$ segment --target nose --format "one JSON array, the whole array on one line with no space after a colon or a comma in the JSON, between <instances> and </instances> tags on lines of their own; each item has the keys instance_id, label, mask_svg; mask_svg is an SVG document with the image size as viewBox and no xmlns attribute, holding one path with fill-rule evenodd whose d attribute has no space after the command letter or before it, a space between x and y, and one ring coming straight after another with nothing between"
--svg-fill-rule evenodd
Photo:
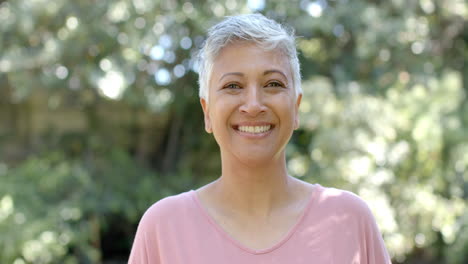
<instances>
[{"instance_id":1,"label":"nose","mask_svg":"<svg viewBox=\"0 0 468 264\"><path fill-rule=\"evenodd\" d=\"M245 88L245 92L242 104L239 109L241 112L248 115L254 117L266 111L266 107L263 102L263 96L261 91L260 88L253 86Z\"/></svg>"}]
</instances>

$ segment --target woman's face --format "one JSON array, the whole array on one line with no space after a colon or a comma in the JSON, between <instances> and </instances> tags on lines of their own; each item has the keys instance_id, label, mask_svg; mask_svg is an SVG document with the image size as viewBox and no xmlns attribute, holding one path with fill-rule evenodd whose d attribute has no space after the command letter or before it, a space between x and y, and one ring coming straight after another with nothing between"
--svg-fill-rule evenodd
<instances>
[{"instance_id":1,"label":"woman's face","mask_svg":"<svg viewBox=\"0 0 468 264\"><path fill-rule=\"evenodd\" d=\"M204 113L206 131L213 134L221 150L223 158L234 159L252 165L271 161L275 159L284 157L284 149L291 136L294 129L298 127L298 109L302 95L295 95L291 70L287 57L277 50L265 51L254 44L244 43L234 43L223 48L215 60L209 86L209 101L201 100Z\"/></svg>"}]
</instances>

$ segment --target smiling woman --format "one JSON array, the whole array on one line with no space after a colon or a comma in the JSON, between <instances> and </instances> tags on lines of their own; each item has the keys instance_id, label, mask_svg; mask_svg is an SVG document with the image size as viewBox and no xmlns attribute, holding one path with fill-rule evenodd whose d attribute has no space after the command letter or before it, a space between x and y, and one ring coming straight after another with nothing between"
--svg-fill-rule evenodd
<instances>
[{"instance_id":1,"label":"smiling woman","mask_svg":"<svg viewBox=\"0 0 468 264\"><path fill-rule=\"evenodd\" d=\"M299 67L293 34L277 23L258 14L229 17L213 27L200 54L200 100L204 115L206 132L213 134L220 148L222 171L219 179L203 187L161 200L148 209L140 222L130 257L129 263L283 263L364 263L389 264L390 260L371 212L363 200L351 193L304 182L288 175L286 167L285 147L299 123L298 110L302 96Z\"/></svg>"},{"instance_id":2,"label":"smiling woman","mask_svg":"<svg viewBox=\"0 0 468 264\"><path fill-rule=\"evenodd\" d=\"M213 134L220 147L223 164L235 164L239 162L253 168L262 165L275 170L273 164L281 164L280 160L284 160L284 148L298 124L297 113L301 97L301 93L296 96L293 84L291 69L286 56L274 50L267 51L251 43L238 42L227 46L221 50L215 60L208 91L208 100L201 97L201 104L204 110L206 131Z\"/></svg>"}]
</instances>

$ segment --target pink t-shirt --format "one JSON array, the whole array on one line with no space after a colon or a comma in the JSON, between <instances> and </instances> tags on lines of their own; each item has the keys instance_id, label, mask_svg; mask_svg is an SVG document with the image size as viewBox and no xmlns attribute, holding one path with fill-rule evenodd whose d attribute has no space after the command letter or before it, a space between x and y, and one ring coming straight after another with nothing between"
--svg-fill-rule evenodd
<instances>
[{"instance_id":1,"label":"pink t-shirt","mask_svg":"<svg viewBox=\"0 0 468 264\"><path fill-rule=\"evenodd\" d=\"M218 225L201 204L195 191L191 191L162 199L149 208L140 221L130 256L129 264L263 264L391 264L390 259L373 216L365 202L355 195L349 192L331 188L324 188L316 183L309 202L297 223L292 228L281 240L271 247L261 250L253 250L244 246L234 239Z\"/></svg>"}]
</instances>

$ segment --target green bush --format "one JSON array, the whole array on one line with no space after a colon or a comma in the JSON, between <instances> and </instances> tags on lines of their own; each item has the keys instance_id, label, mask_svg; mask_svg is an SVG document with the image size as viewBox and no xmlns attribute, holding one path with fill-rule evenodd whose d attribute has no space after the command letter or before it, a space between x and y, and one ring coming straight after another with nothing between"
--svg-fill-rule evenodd
<instances>
[{"instance_id":1,"label":"green bush","mask_svg":"<svg viewBox=\"0 0 468 264\"><path fill-rule=\"evenodd\" d=\"M116 215L121 222L119 226L131 239L136 224L144 211L151 203L168 194L159 183L157 175L137 164L121 150L112 150L108 156L91 158L70 159L62 152L53 152L31 157L15 168L9 169L4 165L0 171L0 231L0 263L98 263L101 257L102 249L101 235L106 232ZM111 241L106 243L120 243L125 251L133 241Z\"/></svg>"}]
</instances>

